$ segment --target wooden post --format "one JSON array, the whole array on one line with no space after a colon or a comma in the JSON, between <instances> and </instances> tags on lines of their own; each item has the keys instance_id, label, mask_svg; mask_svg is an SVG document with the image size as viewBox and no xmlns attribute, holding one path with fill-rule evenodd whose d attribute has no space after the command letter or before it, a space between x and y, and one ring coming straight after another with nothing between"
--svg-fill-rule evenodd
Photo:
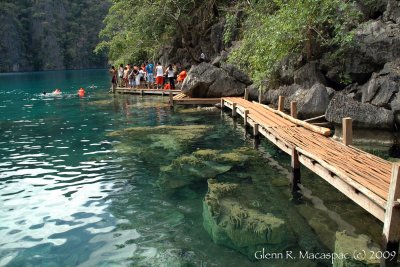
<instances>
[{"instance_id":1,"label":"wooden post","mask_svg":"<svg viewBox=\"0 0 400 267\"><path fill-rule=\"evenodd\" d=\"M261 103L262 93L261 95L261 90L258 90L259 94L258 95L258 102Z\"/></svg>"},{"instance_id":2,"label":"wooden post","mask_svg":"<svg viewBox=\"0 0 400 267\"><path fill-rule=\"evenodd\" d=\"M253 136L256 138L260 137L259 136L259 125L258 123L254 123L253 132Z\"/></svg>"},{"instance_id":3,"label":"wooden post","mask_svg":"<svg viewBox=\"0 0 400 267\"><path fill-rule=\"evenodd\" d=\"M173 99L173 93L171 92L169 92L169 101L170 107L173 107L174 106Z\"/></svg>"},{"instance_id":4,"label":"wooden post","mask_svg":"<svg viewBox=\"0 0 400 267\"><path fill-rule=\"evenodd\" d=\"M162 97L164 97L164 91L162 91Z\"/></svg>"},{"instance_id":5,"label":"wooden post","mask_svg":"<svg viewBox=\"0 0 400 267\"><path fill-rule=\"evenodd\" d=\"M297 118L297 102L295 101L291 101L290 111L291 113L291 117L298 119Z\"/></svg>"},{"instance_id":6,"label":"wooden post","mask_svg":"<svg viewBox=\"0 0 400 267\"><path fill-rule=\"evenodd\" d=\"M144 91L143 89L140 89L140 93L142 97L144 94L143 90Z\"/></svg>"},{"instance_id":7,"label":"wooden post","mask_svg":"<svg viewBox=\"0 0 400 267\"><path fill-rule=\"evenodd\" d=\"M284 111L284 98L285 100L284 96L279 96L278 105L278 110L282 112Z\"/></svg>"},{"instance_id":8,"label":"wooden post","mask_svg":"<svg viewBox=\"0 0 400 267\"><path fill-rule=\"evenodd\" d=\"M221 109L222 111L224 108L224 101L222 97L221 99L221 103L220 101Z\"/></svg>"},{"instance_id":9,"label":"wooden post","mask_svg":"<svg viewBox=\"0 0 400 267\"><path fill-rule=\"evenodd\" d=\"M247 88L245 88L244 97L245 100L248 100L249 98L249 92Z\"/></svg>"},{"instance_id":10,"label":"wooden post","mask_svg":"<svg viewBox=\"0 0 400 267\"><path fill-rule=\"evenodd\" d=\"M291 181L290 181L292 193L296 192L300 189L298 185L299 184L301 183L300 169L300 165L298 153L296 149L297 148L292 148L291 158L291 162L292 172Z\"/></svg>"},{"instance_id":11,"label":"wooden post","mask_svg":"<svg viewBox=\"0 0 400 267\"><path fill-rule=\"evenodd\" d=\"M400 236L400 208L397 204L397 201L400 197L400 164L393 164L392 173L387 202L384 222L383 233L383 243L382 252L386 252L393 253L394 257L390 257L385 260L382 256L381 266L389 267L393 266L393 267L397 266L397 262L399 246Z\"/></svg>"},{"instance_id":12,"label":"wooden post","mask_svg":"<svg viewBox=\"0 0 400 267\"><path fill-rule=\"evenodd\" d=\"M247 120L249 112L248 108L247 110L246 108L244 111L244 127L248 126L247 125Z\"/></svg>"},{"instance_id":13,"label":"wooden post","mask_svg":"<svg viewBox=\"0 0 400 267\"><path fill-rule=\"evenodd\" d=\"M232 117L236 117L237 114L236 109L236 105L238 104L234 103L232 105Z\"/></svg>"},{"instance_id":14,"label":"wooden post","mask_svg":"<svg viewBox=\"0 0 400 267\"><path fill-rule=\"evenodd\" d=\"M342 135L343 143L347 146L352 145L353 138L352 123L352 119L348 117L347 118L343 118L342 123Z\"/></svg>"}]
</instances>

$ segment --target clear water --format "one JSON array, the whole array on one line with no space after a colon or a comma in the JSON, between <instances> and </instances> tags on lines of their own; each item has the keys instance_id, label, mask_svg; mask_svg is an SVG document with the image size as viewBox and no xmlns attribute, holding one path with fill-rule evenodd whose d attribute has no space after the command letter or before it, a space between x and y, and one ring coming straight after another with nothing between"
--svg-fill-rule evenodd
<instances>
[{"instance_id":1,"label":"clear water","mask_svg":"<svg viewBox=\"0 0 400 267\"><path fill-rule=\"evenodd\" d=\"M329 262L298 262L278 260L252 261L236 250L215 244L203 228L202 201L207 191L207 180L194 181L179 189L166 192L159 185L161 169L180 157L202 149L215 149L226 152L242 147L252 148L252 140L246 136L240 122L236 126L230 117L217 111L182 112L170 110L166 104L167 99L160 96L112 96L107 94L110 78L105 70L87 70L8 74L0 74L0 266L313 266L330 266ZM308 196L296 201L289 193L287 182L289 158L264 139L250 164L243 166L235 166L229 171L217 177L221 181L239 180L251 185L249 200L260 202L265 209L283 215L290 210L304 219L303 224L292 227L300 227L297 238L318 240L318 251L331 251L335 232L345 230L353 234L364 234L378 242L382 225L376 220L319 178L306 170L302 170L303 182ZM161 125L209 125L209 129L178 149L172 145L167 149L155 146L150 135L111 135L114 131L138 126L155 127ZM60 97L40 95L44 91L49 92L59 87L63 93ZM87 92L84 98L76 97L78 87L85 87ZM299 243L290 249L302 249ZM137 149L151 154L137 154Z\"/></svg>"}]
</instances>

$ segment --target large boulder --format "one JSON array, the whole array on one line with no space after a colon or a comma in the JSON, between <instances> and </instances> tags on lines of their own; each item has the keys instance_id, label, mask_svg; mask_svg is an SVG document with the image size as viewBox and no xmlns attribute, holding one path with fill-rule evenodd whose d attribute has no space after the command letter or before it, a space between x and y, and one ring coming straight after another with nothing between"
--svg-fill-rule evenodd
<instances>
[{"instance_id":1,"label":"large boulder","mask_svg":"<svg viewBox=\"0 0 400 267\"><path fill-rule=\"evenodd\" d=\"M298 113L298 118L303 119L314 117L325 114L333 89L325 87L323 84L315 83L310 89L306 89L298 84L293 84L289 86L282 86L276 90L269 90L263 94L262 98L262 102L266 104L270 104L277 105L278 100L279 96L285 96L284 107L286 110L290 110L290 101L297 101Z\"/></svg>"},{"instance_id":2,"label":"large boulder","mask_svg":"<svg viewBox=\"0 0 400 267\"><path fill-rule=\"evenodd\" d=\"M370 103L376 106L383 107L390 109L390 103L396 93L399 92L400 86L399 84L400 80L400 64L397 62L391 62L386 64L384 68L378 73L374 73L368 83L363 87L362 94L362 103Z\"/></svg>"},{"instance_id":3,"label":"large boulder","mask_svg":"<svg viewBox=\"0 0 400 267\"><path fill-rule=\"evenodd\" d=\"M357 127L363 128L380 129L387 129L392 130L394 125L394 115L392 111L379 107L373 105L368 103L360 103L345 95L338 92L332 99L329 104L325 114L326 119L332 123L341 124L343 118L347 117L351 117L353 120L353 125Z\"/></svg>"},{"instance_id":4,"label":"large boulder","mask_svg":"<svg viewBox=\"0 0 400 267\"><path fill-rule=\"evenodd\" d=\"M245 89L251 82L248 76L232 65L224 64L222 69L208 63L204 62L193 67L189 72L182 86L182 92L191 97L206 98L229 96L243 96Z\"/></svg>"},{"instance_id":5,"label":"large boulder","mask_svg":"<svg viewBox=\"0 0 400 267\"><path fill-rule=\"evenodd\" d=\"M313 61L314 62L310 62L303 66L299 69L294 72L294 82L306 88L310 88L311 87L316 83L326 84L326 81L323 75L319 69L319 65L317 62Z\"/></svg>"}]
</instances>

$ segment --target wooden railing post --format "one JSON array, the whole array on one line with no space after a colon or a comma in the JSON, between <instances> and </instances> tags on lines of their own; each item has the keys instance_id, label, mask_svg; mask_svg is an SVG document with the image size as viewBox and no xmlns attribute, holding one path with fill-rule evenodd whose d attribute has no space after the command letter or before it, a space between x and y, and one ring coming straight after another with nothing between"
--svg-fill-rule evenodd
<instances>
[{"instance_id":1,"label":"wooden railing post","mask_svg":"<svg viewBox=\"0 0 400 267\"><path fill-rule=\"evenodd\" d=\"M236 110L236 106L237 104L236 103L232 103L232 117L236 117L237 111Z\"/></svg>"},{"instance_id":2,"label":"wooden railing post","mask_svg":"<svg viewBox=\"0 0 400 267\"><path fill-rule=\"evenodd\" d=\"M258 95L258 102L261 103L262 93L261 95L261 90L258 90L259 94Z\"/></svg>"},{"instance_id":3,"label":"wooden railing post","mask_svg":"<svg viewBox=\"0 0 400 267\"><path fill-rule=\"evenodd\" d=\"M291 101L290 111L291 113L291 117L298 119L297 118L297 102L295 101Z\"/></svg>"},{"instance_id":4,"label":"wooden railing post","mask_svg":"<svg viewBox=\"0 0 400 267\"><path fill-rule=\"evenodd\" d=\"M284 98L285 100L284 96L279 96L278 105L278 110L283 112L284 110Z\"/></svg>"},{"instance_id":5,"label":"wooden railing post","mask_svg":"<svg viewBox=\"0 0 400 267\"><path fill-rule=\"evenodd\" d=\"M247 125L247 120L249 112L249 111L250 110L246 109L244 111L244 117L243 115L244 119L244 127L248 126Z\"/></svg>"},{"instance_id":6,"label":"wooden railing post","mask_svg":"<svg viewBox=\"0 0 400 267\"><path fill-rule=\"evenodd\" d=\"M224 108L224 100L225 99L221 98L220 106L221 104L221 110L225 109Z\"/></svg>"},{"instance_id":7,"label":"wooden railing post","mask_svg":"<svg viewBox=\"0 0 400 267\"><path fill-rule=\"evenodd\" d=\"M172 106L173 108L174 104L173 101L174 103L173 98L173 93L171 92L169 92L169 102L171 108Z\"/></svg>"},{"instance_id":8,"label":"wooden railing post","mask_svg":"<svg viewBox=\"0 0 400 267\"><path fill-rule=\"evenodd\" d=\"M292 192L296 192L300 189L298 185L299 184L301 183L300 166L299 157L296 148L292 148L291 159L291 164L292 172L290 184L291 184L291 188Z\"/></svg>"},{"instance_id":9,"label":"wooden railing post","mask_svg":"<svg viewBox=\"0 0 400 267\"><path fill-rule=\"evenodd\" d=\"M342 135L343 143L347 146L352 145L353 138L352 123L352 119L348 117L347 118L343 118L342 123Z\"/></svg>"},{"instance_id":10,"label":"wooden railing post","mask_svg":"<svg viewBox=\"0 0 400 267\"><path fill-rule=\"evenodd\" d=\"M393 253L394 257L390 257L385 260L383 256L381 259L381 266L389 267L393 266L393 267L397 266L397 262L399 246L400 236L400 208L398 204L398 200L400 197L400 164L393 164L391 180L389 190L384 221L383 234L383 243L382 252Z\"/></svg>"},{"instance_id":11,"label":"wooden railing post","mask_svg":"<svg viewBox=\"0 0 400 267\"><path fill-rule=\"evenodd\" d=\"M259 136L259 125L258 123L254 123L253 132L253 136L256 138L260 137Z\"/></svg>"},{"instance_id":12,"label":"wooden railing post","mask_svg":"<svg viewBox=\"0 0 400 267\"><path fill-rule=\"evenodd\" d=\"M249 99L249 91L246 87L244 93L244 99L247 100Z\"/></svg>"}]
</instances>

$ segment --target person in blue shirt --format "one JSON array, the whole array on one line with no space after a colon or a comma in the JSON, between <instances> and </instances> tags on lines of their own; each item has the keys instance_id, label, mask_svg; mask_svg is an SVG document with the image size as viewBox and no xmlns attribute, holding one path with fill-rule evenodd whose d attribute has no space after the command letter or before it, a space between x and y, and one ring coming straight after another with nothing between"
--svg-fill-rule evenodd
<instances>
[{"instance_id":1,"label":"person in blue shirt","mask_svg":"<svg viewBox=\"0 0 400 267\"><path fill-rule=\"evenodd\" d=\"M147 78L148 88L149 90L151 85L153 88L154 78L154 65L151 63L146 62L146 69L145 67L147 74Z\"/></svg>"}]
</instances>

